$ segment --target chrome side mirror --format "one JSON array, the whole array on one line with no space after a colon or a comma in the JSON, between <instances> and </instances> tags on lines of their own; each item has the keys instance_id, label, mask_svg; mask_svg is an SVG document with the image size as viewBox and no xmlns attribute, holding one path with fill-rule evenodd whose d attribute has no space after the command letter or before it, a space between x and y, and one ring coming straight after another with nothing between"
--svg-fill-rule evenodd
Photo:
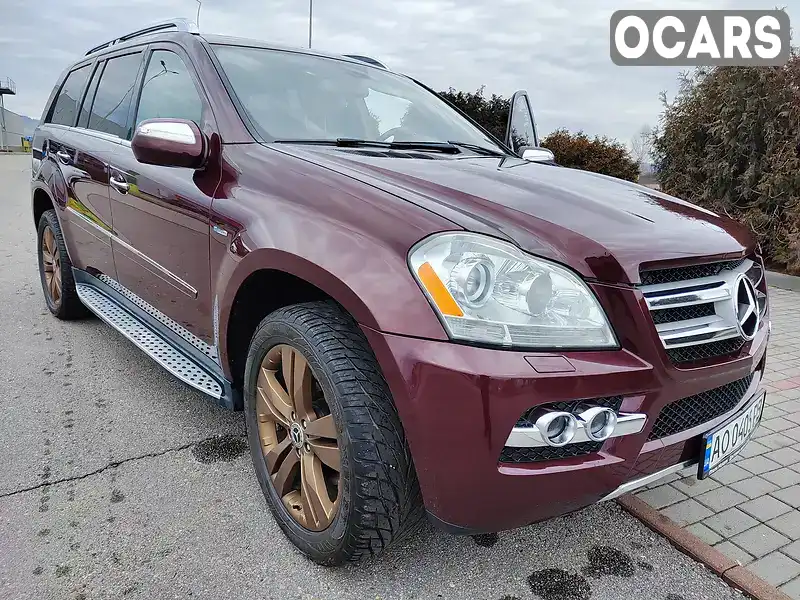
<instances>
[{"instance_id":1,"label":"chrome side mirror","mask_svg":"<svg viewBox=\"0 0 800 600\"><path fill-rule=\"evenodd\" d=\"M523 150L522 155L523 159L531 162L546 163L554 163L555 159L554 154L548 149L541 147L530 147Z\"/></svg>"},{"instance_id":2,"label":"chrome side mirror","mask_svg":"<svg viewBox=\"0 0 800 600\"><path fill-rule=\"evenodd\" d=\"M133 152L137 160L142 163L171 167L180 167L197 169L203 166L206 158L207 144L204 136L195 123L187 120L158 119L144 120L137 128L133 137L131 144Z\"/></svg>"}]
</instances>

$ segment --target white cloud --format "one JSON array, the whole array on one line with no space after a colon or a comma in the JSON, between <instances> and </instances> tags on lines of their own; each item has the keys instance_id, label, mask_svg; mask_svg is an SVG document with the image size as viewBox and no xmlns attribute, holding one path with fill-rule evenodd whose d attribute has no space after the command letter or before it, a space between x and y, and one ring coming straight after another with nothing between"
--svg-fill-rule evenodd
<instances>
[{"instance_id":1,"label":"white cloud","mask_svg":"<svg viewBox=\"0 0 800 600\"><path fill-rule=\"evenodd\" d=\"M399 0L391 3L372 0L314 0L314 47L328 51L369 54L437 89L455 88L472 91L485 84L487 92L509 95L518 87L529 90L540 129L546 132L561 126L629 141L644 124L656 125L661 108L657 95L663 90L675 91L678 68L616 67L609 58L608 22L612 13L619 8L774 8L774 0L604 0ZM0 30L0 76L16 79L19 95L5 99L8 108L37 118L60 72L90 47L149 22L180 15L193 18L197 8L196 0L61 0L57 3L4 0ZM308 0L204 0L200 27L205 31L263 39L296 46L306 46L308 31ZM800 0L784 0L791 17L800 18Z\"/></svg>"}]
</instances>

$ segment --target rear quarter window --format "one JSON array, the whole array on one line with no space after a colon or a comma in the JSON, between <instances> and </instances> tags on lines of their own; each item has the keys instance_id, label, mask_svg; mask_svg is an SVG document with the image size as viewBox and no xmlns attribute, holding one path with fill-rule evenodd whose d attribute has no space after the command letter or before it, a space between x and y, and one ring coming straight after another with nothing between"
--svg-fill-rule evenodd
<instances>
[{"instance_id":1,"label":"rear quarter window","mask_svg":"<svg viewBox=\"0 0 800 600\"><path fill-rule=\"evenodd\" d=\"M90 73L90 65L86 65L69 73L56 98L48 118L45 122L69 126L74 126L77 117L78 107L82 93Z\"/></svg>"}]
</instances>

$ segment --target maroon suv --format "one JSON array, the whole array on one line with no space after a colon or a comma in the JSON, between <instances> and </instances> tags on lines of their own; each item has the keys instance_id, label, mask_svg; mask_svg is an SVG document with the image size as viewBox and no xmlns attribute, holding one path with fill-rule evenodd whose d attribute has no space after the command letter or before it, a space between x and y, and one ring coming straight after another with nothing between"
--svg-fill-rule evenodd
<instances>
[{"instance_id":1,"label":"maroon suv","mask_svg":"<svg viewBox=\"0 0 800 600\"><path fill-rule=\"evenodd\" d=\"M232 410L244 409L255 472L275 518L290 539L315 561L330 565L379 552L424 515L448 531L475 533L515 528L617 496L671 474L693 472L701 479L730 460L751 436L763 409L762 379L769 328L763 261L749 234L734 222L660 192L609 177L558 167L538 144L527 95L515 94L506 141L499 141L421 84L365 57L333 56L246 40L201 35L187 22L175 21L132 33L91 50L60 77L34 137L32 197L41 278L48 308L61 320L95 313L179 379Z\"/></svg>"}]
</instances>

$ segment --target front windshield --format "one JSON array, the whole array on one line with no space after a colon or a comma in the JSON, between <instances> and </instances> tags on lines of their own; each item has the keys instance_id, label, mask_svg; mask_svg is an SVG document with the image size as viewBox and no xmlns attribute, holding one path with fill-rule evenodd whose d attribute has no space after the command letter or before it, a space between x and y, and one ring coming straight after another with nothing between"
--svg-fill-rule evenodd
<instances>
[{"instance_id":1,"label":"front windshield","mask_svg":"<svg viewBox=\"0 0 800 600\"><path fill-rule=\"evenodd\" d=\"M214 45L214 50L236 94L246 110L267 137L276 140L334 140L344 138L381 142L454 142L470 144L504 152L497 144L435 95L406 77L364 64L294 52L226 45Z\"/></svg>"}]
</instances>

